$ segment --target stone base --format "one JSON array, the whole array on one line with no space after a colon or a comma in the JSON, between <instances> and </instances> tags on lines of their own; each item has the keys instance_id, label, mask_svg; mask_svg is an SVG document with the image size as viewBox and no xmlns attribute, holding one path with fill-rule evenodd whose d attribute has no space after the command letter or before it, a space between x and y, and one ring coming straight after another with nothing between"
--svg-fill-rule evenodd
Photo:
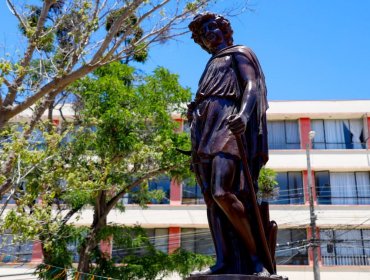
<instances>
[{"instance_id":1,"label":"stone base","mask_svg":"<svg viewBox=\"0 0 370 280\"><path fill-rule=\"evenodd\" d=\"M219 275L207 275L191 276L184 279L187 280L274 280L272 279L281 280L288 280L288 278L283 276L281 278L277 278L263 277L251 275L231 274L223 274Z\"/></svg>"}]
</instances>

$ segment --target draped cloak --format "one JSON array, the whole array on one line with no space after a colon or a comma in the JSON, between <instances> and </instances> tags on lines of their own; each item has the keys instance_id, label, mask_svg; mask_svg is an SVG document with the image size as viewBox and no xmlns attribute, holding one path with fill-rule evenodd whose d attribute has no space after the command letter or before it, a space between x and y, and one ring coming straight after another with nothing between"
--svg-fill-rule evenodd
<instances>
[{"instance_id":1,"label":"draped cloak","mask_svg":"<svg viewBox=\"0 0 370 280\"><path fill-rule=\"evenodd\" d=\"M193 163L205 158L211 158L221 152L239 158L240 157L235 137L231 131L227 128L227 116L238 113L244 89L240 80L240 76L235 55L242 55L246 57L255 70L257 86L257 100L252 112L249 117L246 131L242 138L248 155L248 160L253 179L257 180L260 168L267 162L268 158L267 132L266 119L266 112L268 105L266 96L267 94L264 75L257 58L249 48L238 45L225 48L211 57L207 64L198 84L198 90L195 97L195 108L193 112L193 120L191 126L191 130L193 158Z\"/></svg>"}]
</instances>

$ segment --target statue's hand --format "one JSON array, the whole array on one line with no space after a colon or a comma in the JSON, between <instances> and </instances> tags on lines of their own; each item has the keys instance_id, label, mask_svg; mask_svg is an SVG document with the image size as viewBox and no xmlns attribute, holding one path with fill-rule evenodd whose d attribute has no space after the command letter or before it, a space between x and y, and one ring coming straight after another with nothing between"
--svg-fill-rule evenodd
<instances>
[{"instance_id":1,"label":"statue's hand","mask_svg":"<svg viewBox=\"0 0 370 280\"><path fill-rule=\"evenodd\" d=\"M228 122L227 124L229 129L234 133L232 134L241 134L245 132L247 125L248 119L245 115L241 114L234 114L236 115L231 115L227 118Z\"/></svg>"}]
</instances>

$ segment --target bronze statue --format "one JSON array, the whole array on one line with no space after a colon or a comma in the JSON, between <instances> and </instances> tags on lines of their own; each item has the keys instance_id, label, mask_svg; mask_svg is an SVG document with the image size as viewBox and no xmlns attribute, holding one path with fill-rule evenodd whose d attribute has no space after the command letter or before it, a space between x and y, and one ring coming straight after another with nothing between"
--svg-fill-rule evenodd
<instances>
[{"instance_id":1,"label":"bronze statue","mask_svg":"<svg viewBox=\"0 0 370 280\"><path fill-rule=\"evenodd\" d=\"M267 102L264 75L257 59L253 52L248 47L233 44L232 29L228 20L217 14L206 12L195 17L189 26L194 41L212 55L199 81L199 87L194 101L189 104L187 116L191 125L192 157L192 166L198 183L202 190L207 208L208 221L215 247L217 261L215 265L203 271L193 273L193 275L214 274L257 274L263 277L275 273L274 250L277 226L269 220L268 214L262 214L255 195L258 189L257 181L261 167L268 161L266 118Z\"/></svg>"}]
</instances>

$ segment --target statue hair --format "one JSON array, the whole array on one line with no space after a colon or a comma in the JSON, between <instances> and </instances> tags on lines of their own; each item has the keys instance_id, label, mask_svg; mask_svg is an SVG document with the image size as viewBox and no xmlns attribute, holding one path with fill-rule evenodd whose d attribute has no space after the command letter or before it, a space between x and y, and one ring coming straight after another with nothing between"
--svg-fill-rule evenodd
<instances>
[{"instance_id":1,"label":"statue hair","mask_svg":"<svg viewBox=\"0 0 370 280\"><path fill-rule=\"evenodd\" d=\"M191 38L205 50L209 53L211 53L210 52L204 44L201 38L201 28L204 23L205 22L209 20L215 20L218 25L219 29L222 31L226 42L229 47L233 44L233 31L230 22L225 18L221 15L209 12L205 12L195 16L192 21L188 26L191 32L192 32L192 36Z\"/></svg>"}]
</instances>

